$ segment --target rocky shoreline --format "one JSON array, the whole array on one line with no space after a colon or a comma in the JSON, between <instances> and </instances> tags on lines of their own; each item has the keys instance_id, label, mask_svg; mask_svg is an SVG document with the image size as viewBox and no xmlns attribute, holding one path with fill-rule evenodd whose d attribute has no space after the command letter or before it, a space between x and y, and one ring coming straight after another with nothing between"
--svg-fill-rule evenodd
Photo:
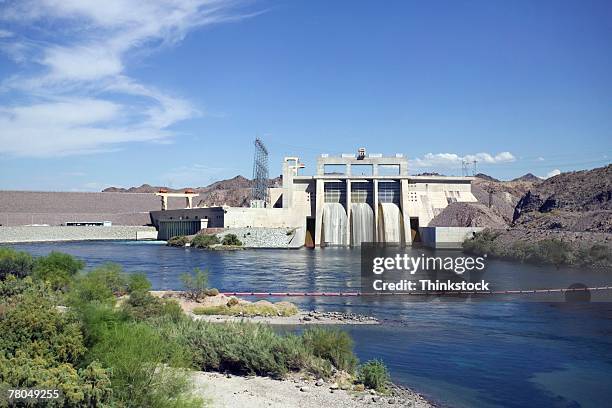
<instances>
[{"instance_id":1,"label":"rocky shoreline","mask_svg":"<svg viewBox=\"0 0 612 408\"><path fill-rule=\"evenodd\" d=\"M274 303L263 300L256 302L251 302L247 300L221 294L205 297L196 301L187 297L185 292L168 290L164 291L149 291L154 296L177 301L185 313L195 320L200 320L219 323L244 321L275 325L306 325L310 324L319 325L327 324L332 325L373 325L380 324L379 320L373 317L352 313L333 311L307 311L299 310L292 304L288 302L280 302ZM254 315L246 315L242 313L232 314L217 314L213 313L207 314L198 313L199 308L214 308L220 306L227 305L234 298L236 305L250 305L254 306L261 305L263 310L268 310L276 305L286 307L293 307L293 315L284 315L280 313L258 313Z\"/></svg>"},{"instance_id":2,"label":"rocky shoreline","mask_svg":"<svg viewBox=\"0 0 612 408\"><path fill-rule=\"evenodd\" d=\"M430 408L436 405L419 394L409 389L393 384L389 387L389 391L383 395L373 390L364 390L357 386L350 387L336 382L327 382L321 379L315 379L305 378L298 375L282 380L278 380L267 377L246 377L210 372L197 372L192 375L198 391L215 406L222 407L243 407L256 408L271 407L276 408L297 407L301 408L330 407L373 407L392 406L416 408Z\"/></svg>"},{"instance_id":3,"label":"rocky shoreline","mask_svg":"<svg viewBox=\"0 0 612 408\"><path fill-rule=\"evenodd\" d=\"M295 316L242 316L214 315L197 315L192 313L188 313L193 319L219 323L248 321L250 322L277 325L377 325L381 322L374 317L355 314L351 313L335 312L300 311Z\"/></svg>"}]
</instances>

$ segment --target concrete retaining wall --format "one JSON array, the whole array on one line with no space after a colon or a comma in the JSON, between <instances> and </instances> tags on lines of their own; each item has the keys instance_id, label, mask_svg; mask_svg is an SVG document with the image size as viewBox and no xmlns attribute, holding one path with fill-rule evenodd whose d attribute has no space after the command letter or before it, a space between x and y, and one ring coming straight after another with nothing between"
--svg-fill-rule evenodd
<instances>
[{"instance_id":1,"label":"concrete retaining wall","mask_svg":"<svg viewBox=\"0 0 612 408\"><path fill-rule=\"evenodd\" d=\"M68 241L101 240L151 240L157 238L157 232L154 227L138 226L113 226L109 227L67 226L40 226L36 227L28 226L22 226L8 227L2 226L0 229L0 243L37 242Z\"/></svg>"},{"instance_id":2,"label":"concrete retaining wall","mask_svg":"<svg viewBox=\"0 0 612 408\"><path fill-rule=\"evenodd\" d=\"M423 245L433 248L440 248L461 249L463 241L474 233L482 231L483 227L423 227L419 229L420 236Z\"/></svg>"}]
</instances>

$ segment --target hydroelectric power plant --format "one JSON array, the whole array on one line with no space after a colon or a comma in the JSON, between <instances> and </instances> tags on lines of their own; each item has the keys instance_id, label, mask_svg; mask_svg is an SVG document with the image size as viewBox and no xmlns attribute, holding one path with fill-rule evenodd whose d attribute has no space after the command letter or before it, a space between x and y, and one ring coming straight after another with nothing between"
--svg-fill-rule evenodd
<instances>
[{"instance_id":1,"label":"hydroelectric power plant","mask_svg":"<svg viewBox=\"0 0 612 408\"><path fill-rule=\"evenodd\" d=\"M356 154L345 154L334 156L323 154L317 159L315 175L305 175L299 174L304 167L297 157L284 157L282 173L282 187L270 188L264 203L261 199L254 200L250 208L222 206L151 211L151 221L158 230L160 239L167 239L175 235L193 234L203 230L213 232L223 229L289 228L292 235L290 247L312 246L360 246L362 242L381 242L408 245L418 241L462 241L464 237L475 229L455 228L426 228L431 220L451 202L477 202L471 191L471 176L408 175L408 160L401 154L386 156L379 154L369 154L361 147Z\"/></svg>"}]
</instances>

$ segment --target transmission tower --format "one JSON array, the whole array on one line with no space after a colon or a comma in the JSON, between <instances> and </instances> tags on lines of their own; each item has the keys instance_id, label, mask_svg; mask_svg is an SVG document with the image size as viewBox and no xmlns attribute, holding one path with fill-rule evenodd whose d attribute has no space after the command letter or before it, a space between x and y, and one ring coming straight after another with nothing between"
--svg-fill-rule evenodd
<instances>
[{"instance_id":1,"label":"transmission tower","mask_svg":"<svg viewBox=\"0 0 612 408\"><path fill-rule=\"evenodd\" d=\"M268 185L269 181L268 160L268 151L263 142L258 138L254 141L255 149L253 168L253 179L254 183L252 189L252 196L253 200L260 200L267 204L268 198Z\"/></svg>"}]
</instances>

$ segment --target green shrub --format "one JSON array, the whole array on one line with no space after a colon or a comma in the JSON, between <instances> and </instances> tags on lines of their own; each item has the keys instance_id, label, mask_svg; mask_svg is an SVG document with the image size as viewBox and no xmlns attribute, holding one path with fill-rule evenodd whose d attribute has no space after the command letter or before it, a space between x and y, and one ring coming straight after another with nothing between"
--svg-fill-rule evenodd
<instances>
[{"instance_id":1,"label":"green shrub","mask_svg":"<svg viewBox=\"0 0 612 408\"><path fill-rule=\"evenodd\" d=\"M152 286L145 273L135 273L129 275L127 279L127 290L129 294L136 291L149 291Z\"/></svg>"},{"instance_id":2,"label":"green shrub","mask_svg":"<svg viewBox=\"0 0 612 408\"><path fill-rule=\"evenodd\" d=\"M312 354L308 348L304 347L304 343L301 337L293 335L280 335L274 332L269 326L250 323L231 323L219 324L183 319L179 322L170 323L162 321L156 323L160 328L164 338L175 339L188 347L191 351L193 364L199 369L227 372L243 375L260 375L281 378L291 371L305 370L321 377L328 377L332 370L329 362Z\"/></svg>"},{"instance_id":3,"label":"green shrub","mask_svg":"<svg viewBox=\"0 0 612 408\"><path fill-rule=\"evenodd\" d=\"M34 266L34 258L29 253L17 251L12 248L4 247L0 247L0 280L4 280L9 275L13 275L19 278L23 278L31 274Z\"/></svg>"},{"instance_id":4,"label":"green shrub","mask_svg":"<svg viewBox=\"0 0 612 408\"><path fill-rule=\"evenodd\" d=\"M81 327L74 314L61 311L57 306L57 300L53 293L43 286L34 285L24 291L9 298L2 299L2 314L0 320L0 350L9 358L15 356L19 352L30 358L41 358L51 365L55 363L76 363L85 350Z\"/></svg>"},{"instance_id":5,"label":"green shrub","mask_svg":"<svg viewBox=\"0 0 612 408\"><path fill-rule=\"evenodd\" d=\"M480 232L475 233L473 237L466 239L463 243L463 248L466 252L473 253L478 255L491 254L495 254L497 250L495 240L499 236L499 232L497 232L490 230L486 229Z\"/></svg>"},{"instance_id":6,"label":"green shrub","mask_svg":"<svg viewBox=\"0 0 612 408\"><path fill-rule=\"evenodd\" d=\"M188 237L184 236L174 236L176 237L172 237L167 241L167 245L169 246L184 247L189 241Z\"/></svg>"},{"instance_id":7,"label":"green shrub","mask_svg":"<svg viewBox=\"0 0 612 408\"><path fill-rule=\"evenodd\" d=\"M19 352L16 356L8 358L0 354L0 392L6 396L8 388L25 388L58 389L62 396L56 400L46 400L44 407L88 407L103 406L110 403L112 392L110 382L110 370L102 368L98 362L93 362L84 368L76 369L72 364L66 363L53 364L41 357L33 358Z\"/></svg>"},{"instance_id":8,"label":"green shrub","mask_svg":"<svg viewBox=\"0 0 612 408\"><path fill-rule=\"evenodd\" d=\"M547 239L537 242L537 249L536 260L545 263L550 263L558 267L563 264L567 264L571 263L572 257L572 249L570 245L558 239Z\"/></svg>"},{"instance_id":9,"label":"green shrub","mask_svg":"<svg viewBox=\"0 0 612 408\"><path fill-rule=\"evenodd\" d=\"M176 342L160 336L155 329L143 323L120 323L106 331L99 342L92 347L87 356L90 361L99 361L103 366L112 367L112 374L111 381L113 392L113 398L118 406L131 407L198 407L202 406L202 401L191 395L191 384L186 372L182 368L188 363L186 351L181 345Z\"/></svg>"},{"instance_id":10,"label":"green shrub","mask_svg":"<svg viewBox=\"0 0 612 408\"><path fill-rule=\"evenodd\" d=\"M238 303L237 298L231 298L225 305L203 306L197 307L193 309L193 313L197 315L225 315L250 317L255 316L291 316L297 314L298 310L296 306L287 302L281 302L274 304L264 301L252 303ZM235 299L235 303L231 300Z\"/></svg>"},{"instance_id":11,"label":"green shrub","mask_svg":"<svg viewBox=\"0 0 612 408\"><path fill-rule=\"evenodd\" d=\"M67 286L71 280L78 272L84 268L85 264L83 261L79 260L68 254L54 251L46 256L37 258L35 261L33 269L33 277L46 282L50 284L53 289L61 289Z\"/></svg>"},{"instance_id":12,"label":"green shrub","mask_svg":"<svg viewBox=\"0 0 612 408\"><path fill-rule=\"evenodd\" d=\"M174 300L161 299L152 295L146 291L133 291L123 306L123 311L131 318L139 321L164 316L168 316L175 320L179 319L184 314L179 304Z\"/></svg>"},{"instance_id":13,"label":"green shrub","mask_svg":"<svg viewBox=\"0 0 612 408\"><path fill-rule=\"evenodd\" d=\"M219 244L220 242L219 238L216 235L198 234L191 240L191 246L198 248L208 248L213 245Z\"/></svg>"},{"instance_id":14,"label":"green shrub","mask_svg":"<svg viewBox=\"0 0 612 408\"><path fill-rule=\"evenodd\" d=\"M208 282L208 269L202 270L196 267L192 273L185 273L181 275L181 280L186 291L185 292L187 296L193 300L197 300L205 296L205 292L207 288Z\"/></svg>"},{"instance_id":15,"label":"green shrub","mask_svg":"<svg viewBox=\"0 0 612 408\"><path fill-rule=\"evenodd\" d=\"M88 349L97 343L101 341L105 334L110 330L121 324L129 321L132 317L121 310L117 310L113 305L105 304L100 304L96 302L79 304L77 311L83 326L83 332L85 340L85 344Z\"/></svg>"},{"instance_id":16,"label":"green shrub","mask_svg":"<svg viewBox=\"0 0 612 408\"><path fill-rule=\"evenodd\" d=\"M382 392L386 391L388 385L390 381L390 377L387 369L384 363L379 360L370 360L359 366L357 380L362 384L369 388Z\"/></svg>"},{"instance_id":17,"label":"green shrub","mask_svg":"<svg viewBox=\"0 0 612 408\"><path fill-rule=\"evenodd\" d=\"M235 234L231 234L224 235L222 242L220 242L224 245L231 246L242 246L242 243Z\"/></svg>"},{"instance_id":18,"label":"green shrub","mask_svg":"<svg viewBox=\"0 0 612 408\"><path fill-rule=\"evenodd\" d=\"M29 277L22 280L13 278L3 283L12 285L18 282L30 286L13 291L4 291L8 296L2 298L0 322L0 392L9 388L34 388L57 389L61 391L62 396L61 400L51 401L45 406L95 406L108 402L110 395L110 384L107 370L95 362L80 369L76 369L86 351L80 322L76 318L76 314L58 309L57 297L43 282L33 282Z\"/></svg>"},{"instance_id":19,"label":"green shrub","mask_svg":"<svg viewBox=\"0 0 612 408\"><path fill-rule=\"evenodd\" d=\"M209 288L204 291L204 295L213 297L219 295L220 292L219 291L217 288Z\"/></svg>"},{"instance_id":20,"label":"green shrub","mask_svg":"<svg viewBox=\"0 0 612 408\"><path fill-rule=\"evenodd\" d=\"M71 305L76 305L91 302L107 303L114 304L116 297L127 293L128 285L128 280L126 275L120 266L115 264L105 264L90 271L76 276L72 283L68 294L68 298Z\"/></svg>"},{"instance_id":21,"label":"green shrub","mask_svg":"<svg viewBox=\"0 0 612 408\"><path fill-rule=\"evenodd\" d=\"M29 276L21 279L16 277L13 275L7 275L5 280L0 280L0 305L3 299L7 299L13 296L20 294L34 286L45 287L44 283L39 282L34 283L31 277Z\"/></svg>"},{"instance_id":22,"label":"green shrub","mask_svg":"<svg viewBox=\"0 0 612 408\"><path fill-rule=\"evenodd\" d=\"M337 369L346 371L352 374L357 364L357 359L353 352L353 342L350 336L344 331L337 329L311 328L305 331L302 336L304 341L304 345L316 356L323 358L333 364Z\"/></svg>"},{"instance_id":23,"label":"green shrub","mask_svg":"<svg viewBox=\"0 0 612 408\"><path fill-rule=\"evenodd\" d=\"M598 244L594 244L589 250L588 256L595 262L605 262L612 263L612 252L610 248L604 245Z\"/></svg>"}]
</instances>

